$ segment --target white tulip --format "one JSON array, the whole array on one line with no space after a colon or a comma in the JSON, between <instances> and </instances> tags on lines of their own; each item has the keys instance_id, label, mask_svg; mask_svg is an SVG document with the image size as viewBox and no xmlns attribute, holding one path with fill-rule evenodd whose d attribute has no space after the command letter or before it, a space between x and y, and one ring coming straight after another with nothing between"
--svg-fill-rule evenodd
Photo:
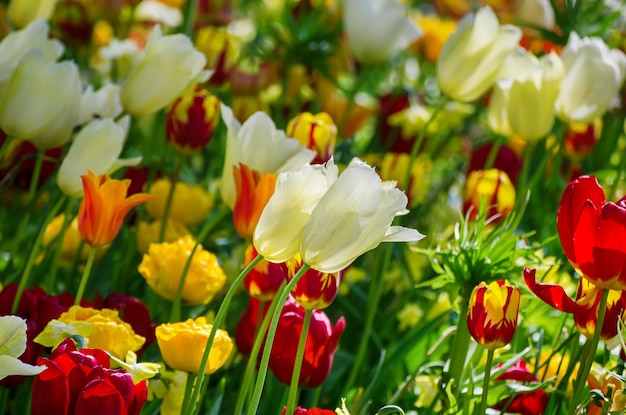
<instances>
[{"instance_id":1,"label":"white tulip","mask_svg":"<svg viewBox=\"0 0 626 415\"><path fill-rule=\"evenodd\" d=\"M253 241L255 248L267 261L279 263L289 260L299 251L303 231L311 213L319 201L337 178L338 170L331 159L327 162L325 167L321 165L305 165L296 171L284 172L278 176L275 191L262 212L254 233Z\"/></svg>"},{"instance_id":2,"label":"white tulip","mask_svg":"<svg viewBox=\"0 0 626 415\"><path fill-rule=\"evenodd\" d=\"M9 79L23 56L33 49L39 49L49 62L54 62L62 55L64 48L62 44L56 39L49 39L48 33L49 29L48 23L44 20L38 19L32 22L22 30L11 32L0 42L0 97Z\"/></svg>"},{"instance_id":3,"label":"white tulip","mask_svg":"<svg viewBox=\"0 0 626 415\"><path fill-rule=\"evenodd\" d=\"M246 164L249 168L262 172L277 173L294 170L314 159L316 152L302 146L297 140L287 137L283 131L277 129L274 123L268 115L262 112L257 112L247 119L243 125L235 118L231 109L222 103L221 108L221 115L227 127L227 138L225 159L220 187L223 202L232 209L236 200L235 186L232 172L234 167L241 163Z\"/></svg>"},{"instance_id":4,"label":"white tulip","mask_svg":"<svg viewBox=\"0 0 626 415\"><path fill-rule=\"evenodd\" d=\"M343 18L344 27L347 35L348 45L356 60L365 65L372 65L384 63L391 57L408 46L412 42L420 36L421 32L412 20L407 17L406 7L397 0L345 0Z\"/></svg>"},{"instance_id":5,"label":"white tulip","mask_svg":"<svg viewBox=\"0 0 626 415\"><path fill-rule=\"evenodd\" d=\"M0 100L0 126L6 134L20 140L28 140L40 150L45 150L63 145L69 140L73 129L77 124L81 90L78 68L73 62L67 61L57 63L49 62L45 55L39 49L33 49L23 58L7 83L5 91Z\"/></svg>"},{"instance_id":6,"label":"white tulip","mask_svg":"<svg viewBox=\"0 0 626 415\"><path fill-rule=\"evenodd\" d=\"M135 165L141 161L141 157L129 159L118 159L122 151L126 133L123 127L117 124L111 119L94 119L79 132L62 162L57 177L57 183L60 189L67 195L71 197L81 197L83 192L81 176L87 174L88 170L92 170L96 175L103 174L109 174L122 166Z\"/></svg>"},{"instance_id":7,"label":"white tulip","mask_svg":"<svg viewBox=\"0 0 626 415\"><path fill-rule=\"evenodd\" d=\"M163 36L160 26L155 26L147 42L145 51L122 88L121 101L126 112L137 117L145 116L156 112L165 107L184 92L188 88L206 79L206 74L203 70L206 60L203 54L196 50L189 38L181 34Z\"/></svg>"},{"instance_id":8,"label":"white tulip","mask_svg":"<svg viewBox=\"0 0 626 415\"><path fill-rule=\"evenodd\" d=\"M34 366L24 363L18 359L26 350L27 342L27 337L26 333L27 329L26 321L18 316L12 315L0 316L0 380L12 375L29 376L37 375L45 370L47 366Z\"/></svg>"},{"instance_id":9,"label":"white tulip","mask_svg":"<svg viewBox=\"0 0 626 415\"><path fill-rule=\"evenodd\" d=\"M51 16L58 0L10 0L7 11L7 16L10 22L15 26L19 28L23 28L33 21L39 19L49 20Z\"/></svg>"},{"instance_id":10,"label":"white tulip","mask_svg":"<svg viewBox=\"0 0 626 415\"><path fill-rule=\"evenodd\" d=\"M478 99L491 88L495 81L504 60L518 49L518 43L521 37L521 32L519 28L509 25L500 25L494 11L489 7L483 7L474 14L468 14L459 22L456 32L450 36L442 48L437 65L437 75L441 89L450 97L460 102L468 102Z\"/></svg>"},{"instance_id":11,"label":"white tulip","mask_svg":"<svg viewBox=\"0 0 626 415\"><path fill-rule=\"evenodd\" d=\"M589 123L595 118L604 114L620 89L623 83L626 70L626 55L619 50L611 49L599 38L581 38L573 31L566 46L560 55L565 68L565 74L556 103L557 116L567 122Z\"/></svg>"},{"instance_id":12,"label":"white tulip","mask_svg":"<svg viewBox=\"0 0 626 415\"><path fill-rule=\"evenodd\" d=\"M554 28L555 22L554 10L553 10L549 0L517 0L515 8L515 17L523 23L536 25L550 30Z\"/></svg>"},{"instance_id":13,"label":"white tulip","mask_svg":"<svg viewBox=\"0 0 626 415\"><path fill-rule=\"evenodd\" d=\"M300 247L300 251L303 261L313 269L327 273L333 273L344 269L362 254L377 247L382 242L405 242L418 241L424 237L417 230L398 226L390 226L395 216L406 213L407 197L403 192L396 188L394 182L382 182L374 169L358 159L354 159L323 196L311 214L304 229Z\"/></svg>"},{"instance_id":14,"label":"white tulip","mask_svg":"<svg viewBox=\"0 0 626 415\"><path fill-rule=\"evenodd\" d=\"M83 124L95 118L114 118L123 112L120 100L120 87L112 83L107 83L95 92L92 85L88 85L81 97L81 102L79 114L79 124Z\"/></svg>"}]
</instances>

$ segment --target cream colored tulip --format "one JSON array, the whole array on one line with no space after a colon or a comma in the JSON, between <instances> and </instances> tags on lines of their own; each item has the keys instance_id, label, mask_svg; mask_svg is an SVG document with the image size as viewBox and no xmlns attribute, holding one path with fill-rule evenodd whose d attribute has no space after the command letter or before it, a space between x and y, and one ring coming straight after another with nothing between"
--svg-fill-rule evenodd
<instances>
[{"instance_id":1,"label":"cream colored tulip","mask_svg":"<svg viewBox=\"0 0 626 415\"><path fill-rule=\"evenodd\" d=\"M554 105L564 71L562 63L558 55L552 53L539 59L530 53L526 53L521 55L510 57L505 63L501 72L504 78L499 80L494 88L488 111L488 121L491 128L497 133L508 136L515 133L527 140L537 140L547 135L550 131L554 122Z\"/></svg>"},{"instance_id":2,"label":"cream colored tulip","mask_svg":"<svg viewBox=\"0 0 626 415\"><path fill-rule=\"evenodd\" d=\"M530 24L551 30L554 28L555 22L554 10L553 10L549 0L517 0L515 6L515 17L523 23L526 24Z\"/></svg>"},{"instance_id":3,"label":"cream colored tulip","mask_svg":"<svg viewBox=\"0 0 626 415\"><path fill-rule=\"evenodd\" d=\"M72 61L65 61L52 64L40 50L34 49L26 54L8 81L4 94L0 98L0 126L8 135L20 140L28 140L39 149L44 150L60 146L69 141L73 128L77 125L81 90L78 68Z\"/></svg>"},{"instance_id":4,"label":"cream colored tulip","mask_svg":"<svg viewBox=\"0 0 626 415\"><path fill-rule=\"evenodd\" d=\"M494 83L503 62L507 57L517 50L521 32L519 28L509 25L500 25L496 16L490 7L483 7L474 14L468 14L459 22L456 32L450 36L442 48L437 65L437 75L440 86L444 93L453 99L463 102L469 102L478 99L490 89Z\"/></svg>"},{"instance_id":5,"label":"cream colored tulip","mask_svg":"<svg viewBox=\"0 0 626 415\"><path fill-rule=\"evenodd\" d=\"M396 53L408 47L410 43L420 36L421 32L412 20L407 17L406 7L399 0L345 0L344 6L343 20L349 47L356 60L365 65L372 65L385 63Z\"/></svg>"},{"instance_id":6,"label":"cream colored tulip","mask_svg":"<svg viewBox=\"0 0 626 415\"><path fill-rule=\"evenodd\" d=\"M333 273L344 269L362 254L375 248L382 242L417 242L424 237L417 230L398 226L390 226L396 216L406 213L407 197L403 192L395 187L395 182L383 182L373 168L358 159L354 159L327 191L312 212L305 226L300 246L300 252L304 262L316 270L327 273Z\"/></svg>"},{"instance_id":7,"label":"cream colored tulip","mask_svg":"<svg viewBox=\"0 0 626 415\"><path fill-rule=\"evenodd\" d=\"M33 49L39 49L43 54L47 61L52 62L56 61L61 55L64 49L63 45L56 39L49 39L49 27L47 22L41 19L37 19L32 22L22 30L11 32L0 42L0 96L1 96L10 77L22 58L27 53Z\"/></svg>"},{"instance_id":8,"label":"cream colored tulip","mask_svg":"<svg viewBox=\"0 0 626 415\"><path fill-rule=\"evenodd\" d=\"M284 172L278 176L275 191L262 212L254 233L253 242L256 250L268 261L278 263L284 262L292 258L299 250L303 231L312 211L331 185L337 180L338 170L331 158L325 165L305 165L296 171Z\"/></svg>"},{"instance_id":9,"label":"cream colored tulip","mask_svg":"<svg viewBox=\"0 0 626 415\"><path fill-rule=\"evenodd\" d=\"M262 112L255 113L241 125L234 116L230 108L222 104L221 109L221 114L227 128L227 138L225 159L220 186L221 197L224 203L232 209L236 200L235 186L232 171L240 163L246 164L249 168L261 172L278 173L294 170L311 161L317 153L301 145L297 140L287 137L283 131L277 129L274 123L268 115Z\"/></svg>"},{"instance_id":10,"label":"cream colored tulip","mask_svg":"<svg viewBox=\"0 0 626 415\"><path fill-rule=\"evenodd\" d=\"M619 50L611 49L599 38L581 38L573 31L566 46L560 55L565 68L565 74L556 103L556 111L559 118L569 123L590 123L597 117L602 116L607 110L623 84L626 70L626 55Z\"/></svg>"},{"instance_id":11,"label":"cream colored tulip","mask_svg":"<svg viewBox=\"0 0 626 415\"><path fill-rule=\"evenodd\" d=\"M189 38L181 34L163 36L160 26L155 26L149 38L142 57L132 71L122 89L121 98L122 105L126 112L133 116L139 117L149 115L162 109L183 93L186 89L206 79L206 74L203 70L206 60L203 54L196 50Z\"/></svg>"},{"instance_id":12,"label":"cream colored tulip","mask_svg":"<svg viewBox=\"0 0 626 415\"><path fill-rule=\"evenodd\" d=\"M29 376L33 376L38 374L45 370L47 366L34 366L24 363L18 359L26 350L27 342L27 337L26 333L27 329L26 321L18 316L12 315L0 316L0 380L12 375Z\"/></svg>"},{"instance_id":13,"label":"cream colored tulip","mask_svg":"<svg viewBox=\"0 0 626 415\"><path fill-rule=\"evenodd\" d=\"M22 28L26 27L30 23L37 19L42 19L46 20L50 19L57 1L58 0L10 0L7 11L7 16L9 20L15 27Z\"/></svg>"},{"instance_id":14,"label":"cream colored tulip","mask_svg":"<svg viewBox=\"0 0 626 415\"><path fill-rule=\"evenodd\" d=\"M95 119L85 126L77 135L61 165L57 177L57 183L60 189L67 195L71 197L80 197L83 193L81 176L87 174L89 169L97 175L102 174L109 174L122 166L135 165L141 161L141 157L129 159L119 159L125 139L126 132L123 127L117 124L111 119Z\"/></svg>"}]
</instances>

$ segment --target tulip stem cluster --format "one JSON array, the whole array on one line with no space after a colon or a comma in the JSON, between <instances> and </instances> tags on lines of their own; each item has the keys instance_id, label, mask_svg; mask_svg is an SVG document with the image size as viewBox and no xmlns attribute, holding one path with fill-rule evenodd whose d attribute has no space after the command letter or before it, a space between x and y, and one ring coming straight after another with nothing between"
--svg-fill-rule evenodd
<instances>
[{"instance_id":1,"label":"tulip stem cluster","mask_svg":"<svg viewBox=\"0 0 626 415\"><path fill-rule=\"evenodd\" d=\"M257 380L249 408L246 415L254 415L257 411L266 378L269 362L273 341L276 333L282 309L282 307L277 307L272 315L267 337L265 343L261 361L258 372ZM304 263L296 274L283 290L275 301L279 304L284 304L290 293L302 277L311 266Z\"/></svg>"},{"instance_id":2,"label":"tulip stem cluster","mask_svg":"<svg viewBox=\"0 0 626 415\"><path fill-rule=\"evenodd\" d=\"M80 283L75 299L74 305L80 305L83 295L93 264L94 260L97 250L97 248L93 246L90 246L88 257L83 273L81 278Z\"/></svg>"},{"instance_id":3,"label":"tulip stem cluster","mask_svg":"<svg viewBox=\"0 0 626 415\"><path fill-rule=\"evenodd\" d=\"M287 410L286 414L292 414L295 409L297 402L299 378L303 359L305 346L313 311L312 309L307 308L305 312L302 329L298 345L289 392L287 403Z\"/></svg>"},{"instance_id":4,"label":"tulip stem cluster","mask_svg":"<svg viewBox=\"0 0 626 415\"><path fill-rule=\"evenodd\" d=\"M198 413L201 405L198 402L205 375L205 369L207 365L210 351L218 329L226 315L231 302L234 295L246 276L263 258L261 255L257 255L242 271L233 282L230 288L227 292L214 320L210 334L205 347L192 396L188 408L191 409L191 414ZM187 403L185 401L182 406L185 407Z\"/></svg>"},{"instance_id":5,"label":"tulip stem cluster","mask_svg":"<svg viewBox=\"0 0 626 415\"><path fill-rule=\"evenodd\" d=\"M569 410L569 415L574 415L577 411L578 404L584 400L582 395L593 363L595 359L595 354L600 338L604 321L609 293L609 289L601 289L601 299L598 308L598 313L595 332L588 349L586 346L578 375L575 382L573 398Z\"/></svg>"}]
</instances>

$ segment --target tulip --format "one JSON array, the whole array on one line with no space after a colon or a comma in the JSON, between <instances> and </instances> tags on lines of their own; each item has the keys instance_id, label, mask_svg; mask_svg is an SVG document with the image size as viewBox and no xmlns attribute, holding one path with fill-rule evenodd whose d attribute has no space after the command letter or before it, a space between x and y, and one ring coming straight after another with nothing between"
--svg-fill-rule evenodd
<instances>
[{"instance_id":1,"label":"tulip","mask_svg":"<svg viewBox=\"0 0 626 415\"><path fill-rule=\"evenodd\" d=\"M490 103L489 114L494 111L492 107L499 108L496 111L506 117L505 126L493 129L500 134L509 135L507 125L511 128L509 132L517 134L529 141L535 141L547 135L550 131L554 122L554 104L559 90L559 86L564 70L560 58L554 52L539 59L535 58L531 53L510 57L504 65L514 68L511 75L498 81L494 92L494 98ZM492 116L488 119L493 122Z\"/></svg>"},{"instance_id":2,"label":"tulip","mask_svg":"<svg viewBox=\"0 0 626 415\"><path fill-rule=\"evenodd\" d=\"M496 16L490 7L483 7L474 14L468 14L459 22L455 33L448 38L441 51L437 65L437 75L441 89L449 96L457 101L468 102L478 99L492 86L496 79L501 66L507 56L514 52L521 37L521 32L518 28L508 25L500 25Z\"/></svg>"},{"instance_id":3,"label":"tulip","mask_svg":"<svg viewBox=\"0 0 626 415\"><path fill-rule=\"evenodd\" d=\"M577 160L581 160L587 157L591 152L600 138L602 127L602 118L598 118L589 124L570 124L565 132L563 149L565 154L572 159Z\"/></svg>"},{"instance_id":4,"label":"tulip","mask_svg":"<svg viewBox=\"0 0 626 415\"><path fill-rule=\"evenodd\" d=\"M194 48L189 38L181 34L163 36L160 27L156 26L151 33L140 61L134 67L128 79L122 88L121 101L126 112L135 117L145 116L164 108L182 94L184 90L203 79L204 75L202 71L206 60L203 55Z\"/></svg>"},{"instance_id":5,"label":"tulip","mask_svg":"<svg viewBox=\"0 0 626 415\"><path fill-rule=\"evenodd\" d=\"M342 274L342 271L331 273L326 273L312 269L308 269L303 275L292 290L291 294L295 301L303 308L313 310L320 310L329 306L335 298L338 292ZM302 259L298 254L284 264L287 271L287 277L290 281L303 265Z\"/></svg>"},{"instance_id":6,"label":"tulip","mask_svg":"<svg viewBox=\"0 0 626 415\"><path fill-rule=\"evenodd\" d=\"M212 95L205 89L197 87L192 90L185 93L174 101L167 113L166 123L167 135L169 141L176 150L182 154L191 154L203 149L207 145L214 134L220 119L220 101L216 96Z\"/></svg>"},{"instance_id":7,"label":"tulip","mask_svg":"<svg viewBox=\"0 0 626 415\"><path fill-rule=\"evenodd\" d=\"M89 255L90 247L82 245L82 239L78 229L78 221L75 216L66 227L62 241L58 240L65 222L65 215L61 214L47 224L41 243L42 248L53 244L52 249L60 249L60 263L69 267L75 259L77 255L80 262L83 264L87 261ZM94 260L99 261L105 255L108 250L108 245L97 249Z\"/></svg>"},{"instance_id":8,"label":"tulip","mask_svg":"<svg viewBox=\"0 0 626 415\"><path fill-rule=\"evenodd\" d=\"M206 68L213 71L208 82L212 84L220 84L228 80L229 76L236 67L237 61L239 57L239 43L236 37L232 34L225 27L207 26L198 29L195 44L197 49L205 56L207 61Z\"/></svg>"},{"instance_id":9,"label":"tulip","mask_svg":"<svg viewBox=\"0 0 626 415\"><path fill-rule=\"evenodd\" d=\"M205 188L198 185L191 185L177 180L175 187L169 213L167 220L173 220L187 226L195 226L205 221L210 210L213 206L213 201ZM154 181L148 193L153 197L146 205L146 212L154 219L162 220L163 218L168 196L172 185L169 178L165 178Z\"/></svg>"},{"instance_id":10,"label":"tulip","mask_svg":"<svg viewBox=\"0 0 626 415\"><path fill-rule=\"evenodd\" d=\"M515 203L516 194L514 186L505 172L495 169L479 170L470 172L465 184L464 211L470 214L470 217L476 218L482 202L485 204L486 212L486 219L495 220L501 219L511 211Z\"/></svg>"},{"instance_id":11,"label":"tulip","mask_svg":"<svg viewBox=\"0 0 626 415\"><path fill-rule=\"evenodd\" d=\"M626 72L626 55L621 51L614 49L609 49L601 38L581 38L573 31L566 46L560 55L566 72L555 104L558 117L569 123L573 122L588 123L603 115L622 86Z\"/></svg>"},{"instance_id":12,"label":"tulip","mask_svg":"<svg viewBox=\"0 0 626 415\"><path fill-rule=\"evenodd\" d=\"M626 237L626 197L622 198L618 203L606 202L604 192L594 176L581 176L569 184L563 194L557 214L557 225L560 241L567 258L577 272L599 288L606 288L614 290L626 290L626 246L623 242Z\"/></svg>"},{"instance_id":13,"label":"tulip","mask_svg":"<svg viewBox=\"0 0 626 415\"><path fill-rule=\"evenodd\" d=\"M399 0L346 0L344 4L343 21L348 40L349 47L356 60L365 65L375 65L384 63L397 53L408 47L410 43L420 36L421 32L411 19L406 17L406 8Z\"/></svg>"},{"instance_id":14,"label":"tulip","mask_svg":"<svg viewBox=\"0 0 626 415\"><path fill-rule=\"evenodd\" d=\"M15 26L19 28L24 28L30 23L38 19L48 20L51 17L56 4L58 0L13 0L8 3L7 16L10 22Z\"/></svg>"},{"instance_id":15,"label":"tulip","mask_svg":"<svg viewBox=\"0 0 626 415\"><path fill-rule=\"evenodd\" d=\"M507 281L501 280L487 284L483 282L476 286L471 294L468 309L467 324L470 333L476 342L487 349L492 350L502 347L511 342L516 330L519 308L520 290L509 285Z\"/></svg>"},{"instance_id":16,"label":"tulip","mask_svg":"<svg viewBox=\"0 0 626 415\"><path fill-rule=\"evenodd\" d=\"M265 172L262 177L257 171L252 170L245 165L240 163L239 166L233 167L233 177L235 181L237 196L233 211L233 219L236 230L240 236L247 239L252 238L255 229L263 209L274 192L276 180L276 175Z\"/></svg>"},{"instance_id":17,"label":"tulip","mask_svg":"<svg viewBox=\"0 0 626 415\"><path fill-rule=\"evenodd\" d=\"M525 24L531 24L535 26L542 27L550 30L554 29L555 21L554 11L549 0L517 0L515 12L516 18Z\"/></svg>"},{"instance_id":18,"label":"tulip","mask_svg":"<svg viewBox=\"0 0 626 415\"><path fill-rule=\"evenodd\" d=\"M119 168L128 165L137 165L141 160L141 156L129 159L119 159L125 140L125 131L111 119L94 119L79 132L62 162L57 177L57 183L60 189L67 195L71 197L81 197L83 193L81 177L90 170L96 174L110 174Z\"/></svg>"},{"instance_id":19,"label":"tulip","mask_svg":"<svg viewBox=\"0 0 626 415\"><path fill-rule=\"evenodd\" d=\"M403 189L406 172L409 167L411 158L409 154L405 153L400 153L386 152L380 164L380 177L385 181L394 181L399 184L399 188L407 193L408 203L408 207L414 207L423 202L430 189L430 182L428 179L428 174L432 167L433 163L427 156L421 155L414 160L411 169L409 181L407 189Z\"/></svg>"},{"instance_id":20,"label":"tulip","mask_svg":"<svg viewBox=\"0 0 626 415\"><path fill-rule=\"evenodd\" d=\"M315 156L315 152L304 147L296 140L287 138L282 130L277 130L275 124L265 113L259 112L254 114L242 125L236 120L231 109L223 104L220 111L227 128L227 138L225 160L220 187L221 196L225 204L232 209L235 203L236 197L235 185L233 175L233 168L241 163L246 165L251 169L260 172L278 173L296 169L312 160Z\"/></svg>"},{"instance_id":21,"label":"tulip","mask_svg":"<svg viewBox=\"0 0 626 415\"><path fill-rule=\"evenodd\" d=\"M73 342L68 339L54 350L50 358L39 358L37 363L46 365L47 369L35 378L32 389L32 415L56 414L61 415L125 414L132 415L139 415L147 397L147 387L145 379L135 385L131 375L122 369L114 370L110 369L109 357L103 350L93 348L77 351Z\"/></svg>"},{"instance_id":22,"label":"tulip","mask_svg":"<svg viewBox=\"0 0 626 415\"><path fill-rule=\"evenodd\" d=\"M292 258L299 250L303 231L313 210L332 184L337 180L338 170L332 159L324 165L305 165L296 171L281 173L278 177L274 193L266 205L259 219L253 237L254 248L267 260L276 263L282 263Z\"/></svg>"},{"instance_id":23,"label":"tulip","mask_svg":"<svg viewBox=\"0 0 626 415\"><path fill-rule=\"evenodd\" d=\"M580 278L575 301L569 297L562 286L554 284L545 284L536 282L536 270L525 268L524 273L525 282L531 291L547 304L558 310L566 313L573 314L576 326L580 333L589 339L593 338L597 323L598 309L601 299L601 294L599 289L591 284L584 278ZM619 320L626 307L626 292L610 290L607 300L607 304L601 332L600 339L607 340L615 337L618 333L617 329Z\"/></svg>"},{"instance_id":24,"label":"tulip","mask_svg":"<svg viewBox=\"0 0 626 415\"><path fill-rule=\"evenodd\" d=\"M543 389L537 389L536 390L520 393L511 398L506 398L497 403L494 408L498 410L505 410L506 413L525 415L543 415L548 402L549 396ZM525 360L521 359L512 366L504 371L502 374L495 378L495 382L508 381L524 382L530 386L538 383L538 379L528 368Z\"/></svg>"},{"instance_id":25,"label":"tulip","mask_svg":"<svg viewBox=\"0 0 626 415\"><path fill-rule=\"evenodd\" d=\"M300 247L300 251L303 261L315 270L327 273L332 273L343 270L362 254L377 247L382 242L415 242L425 237L416 230L398 226L390 226L395 216L405 213L408 200L405 194L396 188L394 182L383 182L371 167L355 158L347 168L329 188L313 209L303 231ZM283 226L289 227L288 223L284 221Z\"/></svg>"},{"instance_id":26,"label":"tulip","mask_svg":"<svg viewBox=\"0 0 626 415\"><path fill-rule=\"evenodd\" d=\"M31 376L37 375L46 369L44 366L33 366L25 363L18 359L26 351L27 345L27 338L26 334L27 328L26 321L18 316L10 315L0 317L0 380L12 375Z\"/></svg>"},{"instance_id":27,"label":"tulip","mask_svg":"<svg viewBox=\"0 0 626 415\"><path fill-rule=\"evenodd\" d=\"M83 182L84 196L79 208L78 217L78 229L83 240L92 247L98 247L108 245L115 237L119 231L126 215L132 208L150 199L150 195L141 193L126 197L126 192L130 184L130 180L114 180L105 175L96 176L90 169L88 174L81 176Z\"/></svg>"},{"instance_id":28,"label":"tulip","mask_svg":"<svg viewBox=\"0 0 626 415\"><path fill-rule=\"evenodd\" d=\"M54 62L60 57L63 52L63 46L57 39L49 39L48 35L49 31L49 27L47 21L40 19L33 21L22 30L11 32L0 41L0 97L4 91L7 82L23 57L32 49L37 49L41 51L48 62Z\"/></svg>"},{"instance_id":29,"label":"tulip","mask_svg":"<svg viewBox=\"0 0 626 415\"><path fill-rule=\"evenodd\" d=\"M195 320L189 319L185 322L175 323L168 323L157 326L156 331L157 342L165 363L170 367L177 370L198 374L205 347L213 326L207 323L205 317L199 317ZM205 374L213 373L223 366L232 352L233 343L225 330L217 329L205 370Z\"/></svg>"},{"instance_id":30,"label":"tulip","mask_svg":"<svg viewBox=\"0 0 626 415\"><path fill-rule=\"evenodd\" d=\"M302 388L312 389L321 385L331 370L335 352L340 338L345 328L345 320L341 316L333 327L325 312L318 310L313 310L306 342L301 371L298 384ZM283 384L290 385L298 343L302 331L305 309L297 304L290 298L283 307L270 356L269 367L272 372Z\"/></svg>"},{"instance_id":31,"label":"tulip","mask_svg":"<svg viewBox=\"0 0 626 415\"><path fill-rule=\"evenodd\" d=\"M252 350L257 330L257 326L259 321L259 312L263 313L262 314L261 318L264 318L269 308L265 302L251 296L249 299L247 307L242 314L239 319L234 332L235 343L239 352L245 356L249 356Z\"/></svg>"},{"instance_id":32,"label":"tulip","mask_svg":"<svg viewBox=\"0 0 626 415\"><path fill-rule=\"evenodd\" d=\"M148 253L144 255L138 269L152 290L164 298L174 301L188 258L196 243L189 234L172 243L154 243L149 246ZM193 255L185 280L181 297L186 303L194 305L207 304L223 286L226 281L226 277L215 255L198 246Z\"/></svg>"},{"instance_id":33,"label":"tulip","mask_svg":"<svg viewBox=\"0 0 626 415\"><path fill-rule=\"evenodd\" d=\"M281 286L287 279L287 273L283 265L272 263L262 259L245 277L243 283L250 296L262 301L268 301L273 299ZM258 254L254 248L254 245L251 244L247 246L244 255L244 266L246 266L254 260Z\"/></svg>"},{"instance_id":34,"label":"tulip","mask_svg":"<svg viewBox=\"0 0 626 415\"><path fill-rule=\"evenodd\" d=\"M123 359L129 351L137 352L144 344L146 339L144 337L137 335L129 324L120 319L118 311L106 309L97 310L90 307L73 306L59 316L58 320L63 323L80 322L87 322L93 324L93 332L87 337L90 346L107 351L119 359Z\"/></svg>"},{"instance_id":35,"label":"tulip","mask_svg":"<svg viewBox=\"0 0 626 415\"><path fill-rule=\"evenodd\" d=\"M329 114L323 112L315 115L307 112L299 114L289 122L286 131L287 135L296 139L303 145L312 150L316 151L317 154L311 163L316 164L322 164L329 160L334 151L337 134L337 128Z\"/></svg>"},{"instance_id":36,"label":"tulip","mask_svg":"<svg viewBox=\"0 0 626 415\"><path fill-rule=\"evenodd\" d=\"M338 414L335 411L326 409L316 408L309 408L309 409L298 406L295 410L293 414L294 415L334 415ZM286 415L286 412L287 408L283 406L283 410L281 414L282 415Z\"/></svg>"},{"instance_id":37,"label":"tulip","mask_svg":"<svg viewBox=\"0 0 626 415\"><path fill-rule=\"evenodd\" d=\"M92 85L88 85L81 97L81 103L79 113L79 124L85 124L94 119L110 118L114 119L122 113L122 108L120 100L120 88L117 84L108 83L94 91Z\"/></svg>"},{"instance_id":38,"label":"tulip","mask_svg":"<svg viewBox=\"0 0 626 415\"><path fill-rule=\"evenodd\" d=\"M73 129L77 123L81 89L78 68L73 62L67 61L58 63L50 62L41 50L32 50L23 58L7 83L5 92L0 99L0 128L8 135L21 140L28 140L40 150L44 150L61 146L69 140Z\"/></svg>"},{"instance_id":39,"label":"tulip","mask_svg":"<svg viewBox=\"0 0 626 415\"><path fill-rule=\"evenodd\" d=\"M21 141L15 140L6 146L8 146L4 156L0 158L0 176L7 180L8 187L28 189L34 177L34 169L36 162L38 150L34 145L27 141ZM57 147L48 150L44 152L41 169L37 183L38 190L48 180L57 169L62 157L62 148ZM9 139L0 131L0 145L4 144L5 140Z\"/></svg>"},{"instance_id":40,"label":"tulip","mask_svg":"<svg viewBox=\"0 0 626 415\"><path fill-rule=\"evenodd\" d=\"M509 146L503 145L497 149L496 154L491 167L506 173L512 183L517 183L517 178L522 167L522 161L517 155L513 148ZM488 158L493 148L493 144L487 144L474 149L473 149L470 160L468 170L468 174L474 171L485 170Z\"/></svg>"}]
</instances>

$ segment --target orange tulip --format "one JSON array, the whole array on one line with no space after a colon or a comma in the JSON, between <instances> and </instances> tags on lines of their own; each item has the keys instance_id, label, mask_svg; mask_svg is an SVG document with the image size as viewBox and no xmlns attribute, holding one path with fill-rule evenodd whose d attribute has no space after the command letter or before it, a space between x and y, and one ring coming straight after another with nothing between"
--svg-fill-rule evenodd
<instances>
[{"instance_id":1,"label":"orange tulip","mask_svg":"<svg viewBox=\"0 0 626 415\"><path fill-rule=\"evenodd\" d=\"M127 190L130 185L131 180L114 180L105 175L96 176L93 171L89 170L87 175L81 175L84 192L84 197L79 208L78 219L78 230L83 240L92 247L99 247L107 245L113 240L119 231L125 216L132 208L152 198L149 194L138 193L127 198Z\"/></svg>"},{"instance_id":2,"label":"orange tulip","mask_svg":"<svg viewBox=\"0 0 626 415\"><path fill-rule=\"evenodd\" d=\"M262 212L265 206L274 192L277 176L266 172L262 175L257 171L250 168L247 165L240 163L239 166L233 166L233 174L237 195L236 201L233 211L233 220L238 234L244 238L251 239Z\"/></svg>"}]
</instances>

